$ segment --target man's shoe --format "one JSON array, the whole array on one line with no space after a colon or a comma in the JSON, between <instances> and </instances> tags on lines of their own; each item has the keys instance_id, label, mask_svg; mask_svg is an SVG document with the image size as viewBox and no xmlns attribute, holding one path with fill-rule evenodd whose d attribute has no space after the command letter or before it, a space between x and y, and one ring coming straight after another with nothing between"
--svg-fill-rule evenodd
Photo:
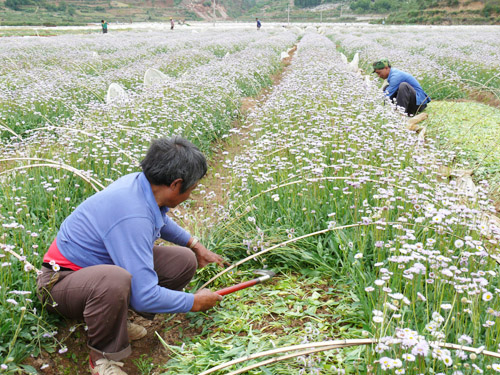
<instances>
[{"instance_id":1,"label":"man's shoe","mask_svg":"<svg viewBox=\"0 0 500 375\"><path fill-rule=\"evenodd\" d=\"M124 365L123 362L117 362L109 360L103 358L98 360L97 360L94 367L90 361L90 370L92 375L128 375L120 369Z\"/></svg>"},{"instance_id":2,"label":"man's shoe","mask_svg":"<svg viewBox=\"0 0 500 375\"><path fill-rule=\"evenodd\" d=\"M130 341L133 341L141 339L145 336L147 335L147 330L143 327L139 325L132 323L129 320L127 323L128 336Z\"/></svg>"}]
</instances>

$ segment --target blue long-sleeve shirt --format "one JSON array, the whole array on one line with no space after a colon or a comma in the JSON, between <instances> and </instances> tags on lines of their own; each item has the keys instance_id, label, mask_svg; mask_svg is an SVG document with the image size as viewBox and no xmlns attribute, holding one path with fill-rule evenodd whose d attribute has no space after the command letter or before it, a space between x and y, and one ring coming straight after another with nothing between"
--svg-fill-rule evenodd
<instances>
[{"instance_id":1,"label":"blue long-sleeve shirt","mask_svg":"<svg viewBox=\"0 0 500 375\"><path fill-rule=\"evenodd\" d=\"M158 276L154 270L153 253L153 245L159 237L184 247L192 236L166 215L168 208L158 206L152 191L151 186L143 172L126 175L86 200L63 222L57 236L57 246L62 255L68 260L81 267L105 264L112 264L122 267L132 275L131 286L131 306L135 311L155 313L167 313L186 312L191 310L195 295L163 288L158 285Z\"/></svg>"},{"instance_id":2,"label":"blue long-sleeve shirt","mask_svg":"<svg viewBox=\"0 0 500 375\"><path fill-rule=\"evenodd\" d=\"M429 96L426 94L418 82L411 74L407 73L395 68L391 67L389 75L387 79L389 86L385 90L386 96L391 97L395 94L399 87L401 83L405 82L412 86L415 90L416 94L416 99L417 105L427 104L430 100Z\"/></svg>"}]
</instances>

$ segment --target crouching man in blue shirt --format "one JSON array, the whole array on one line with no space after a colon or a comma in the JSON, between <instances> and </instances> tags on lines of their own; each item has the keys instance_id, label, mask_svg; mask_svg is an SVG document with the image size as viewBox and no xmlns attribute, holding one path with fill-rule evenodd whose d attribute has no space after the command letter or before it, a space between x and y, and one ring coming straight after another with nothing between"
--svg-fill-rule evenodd
<instances>
[{"instance_id":1,"label":"crouching man in blue shirt","mask_svg":"<svg viewBox=\"0 0 500 375\"><path fill-rule=\"evenodd\" d=\"M47 303L47 308L71 319L83 319L88 327L88 345L90 349L90 373L96 375L127 375L122 369L123 363L118 362L131 354L129 341L146 336L145 328L128 322L128 308L153 318L155 313L181 313L191 311L204 311L215 306L223 297L205 288L193 294L181 291L189 282L197 269L214 262L223 267L227 264L221 257L209 250L167 216L167 211L189 198L190 194L207 171L207 164L204 155L191 143L179 136L168 139L158 139L153 142L141 164L142 172L126 175L86 200L62 223L56 238L45 255L42 271L38 277L38 293L41 300ZM158 246L154 243L159 237L179 246Z\"/></svg>"},{"instance_id":2,"label":"crouching man in blue shirt","mask_svg":"<svg viewBox=\"0 0 500 375\"><path fill-rule=\"evenodd\" d=\"M430 97L425 93L416 79L410 74L392 67L387 59L381 59L373 64L373 72L377 74L381 79L386 79L389 85L384 88L385 95L392 101L395 100L397 106L404 108L404 112L408 115L414 115L419 112L424 110L427 105L430 101Z\"/></svg>"}]
</instances>

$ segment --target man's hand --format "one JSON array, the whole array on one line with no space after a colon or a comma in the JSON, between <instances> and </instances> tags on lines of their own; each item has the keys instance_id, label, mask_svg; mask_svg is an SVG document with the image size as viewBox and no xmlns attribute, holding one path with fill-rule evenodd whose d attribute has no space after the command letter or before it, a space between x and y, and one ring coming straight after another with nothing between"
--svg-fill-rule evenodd
<instances>
[{"instance_id":1,"label":"man's hand","mask_svg":"<svg viewBox=\"0 0 500 375\"><path fill-rule=\"evenodd\" d=\"M201 289L194 294L194 302L192 307L190 311L194 312L207 310L215 306L215 305L224 298L222 296L207 289Z\"/></svg>"},{"instance_id":2,"label":"man's hand","mask_svg":"<svg viewBox=\"0 0 500 375\"><path fill-rule=\"evenodd\" d=\"M192 249L196 256L198 263L198 268L202 268L211 263L217 263L220 267L224 268L230 264L226 261L219 255L212 252L199 242L198 241Z\"/></svg>"}]
</instances>

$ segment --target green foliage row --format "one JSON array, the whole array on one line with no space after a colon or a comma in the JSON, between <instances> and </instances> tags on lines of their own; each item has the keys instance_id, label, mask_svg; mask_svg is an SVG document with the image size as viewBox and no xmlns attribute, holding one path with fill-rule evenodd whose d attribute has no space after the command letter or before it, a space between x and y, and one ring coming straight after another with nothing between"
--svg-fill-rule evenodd
<instances>
[{"instance_id":1,"label":"green foliage row","mask_svg":"<svg viewBox=\"0 0 500 375\"><path fill-rule=\"evenodd\" d=\"M498 136L500 132L500 110L490 106L474 102L431 102L426 110L429 114L429 119L425 122L429 135L436 139L439 147L449 149L459 149L456 162L466 164L474 171L473 176L476 181L485 180L490 181L493 196L500 197L500 142Z\"/></svg>"}]
</instances>

